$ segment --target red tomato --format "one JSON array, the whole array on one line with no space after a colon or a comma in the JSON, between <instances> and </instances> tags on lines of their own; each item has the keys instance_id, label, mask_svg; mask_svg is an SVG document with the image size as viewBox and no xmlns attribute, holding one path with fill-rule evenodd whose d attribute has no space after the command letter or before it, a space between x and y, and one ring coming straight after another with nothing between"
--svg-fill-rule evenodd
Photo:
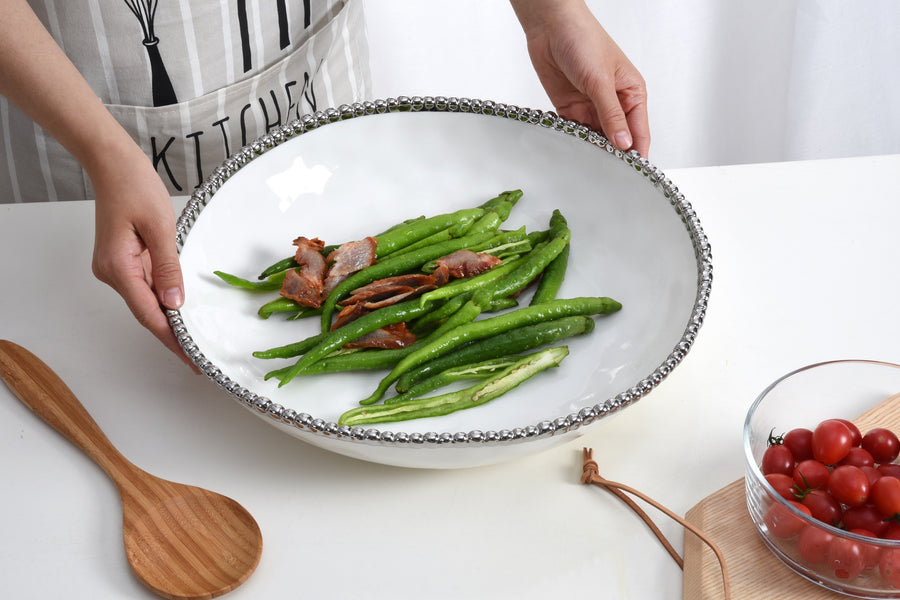
<instances>
[{"instance_id":1,"label":"red tomato","mask_svg":"<svg viewBox=\"0 0 900 600\"><path fill-rule=\"evenodd\" d=\"M838 463L846 457L853 444L853 435L851 431L843 421L836 419L830 419L822 422L814 429L812 439L812 446L814 457L827 465L833 465Z\"/></svg>"},{"instance_id":2,"label":"red tomato","mask_svg":"<svg viewBox=\"0 0 900 600\"><path fill-rule=\"evenodd\" d=\"M896 588L900 588L900 549L893 548L887 549L882 552L879 564L879 570L883 579Z\"/></svg>"},{"instance_id":3,"label":"red tomato","mask_svg":"<svg viewBox=\"0 0 900 600\"><path fill-rule=\"evenodd\" d=\"M831 541L827 550L829 566L833 569L835 576L841 579L848 579L853 578L860 574L866 566L866 556L863 544L842 536L834 536Z\"/></svg>"},{"instance_id":4,"label":"red tomato","mask_svg":"<svg viewBox=\"0 0 900 600\"><path fill-rule=\"evenodd\" d=\"M806 525L802 518L792 512L782 504L775 502L769 509L764 519L765 523L772 534L780 538L790 538L800 532ZM789 501L789 504L805 514L810 515L810 510L805 506L795 501Z\"/></svg>"},{"instance_id":5,"label":"red tomato","mask_svg":"<svg viewBox=\"0 0 900 600\"><path fill-rule=\"evenodd\" d=\"M850 430L852 438L852 446L859 446L861 443L863 437L860 431L855 424L848 420L844 419L834 419L844 424Z\"/></svg>"},{"instance_id":6,"label":"red tomato","mask_svg":"<svg viewBox=\"0 0 900 600\"><path fill-rule=\"evenodd\" d=\"M888 525L886 529L880 536L882 539L891 540L900 540L900 525L895 521L887 521Z\"/></svg>"},{"instance_id":7,"label":"red tomato","mask_svg":"<svg viewBox=\"0 0 900 600\"><path fill-rule=\"evenodd\" d=\"M782 473L773 473L765 476L765 478L774 489L778 495L788 500L796 500L796 496L794 494L794 482L793 478Z\"/></svg>"},{"instance_id":8,"label":"red tomato","mask_svg":"<svg viewBox=\"0 0 900 600\"><path fill-rule=\"evenodd\" d=\"M896 459L900 453L900 439L891 431L885 428L875 428L866 433L862 440L862 447L868 451L877 463L890 463Z\"/></svg>"},{"instance_id":9,"label":"red tomato","mask_svg":"<svg viewBox=\"0 0 900 600\"><path fill-rule=\"evenodd\" d=\"M813 458L812 447L812 436L813 432L809 429L803 428L796 428L786 433L783 437L783 445L791 451L792 455L797 462Z\"/></svg>"},{"instance_id":10,"label":"red tomato","mask_svg":"<svg viewBox=\"0 0 900 600\"><path fill-rule=\"evenodd\" d=\"M900 513L900 480L893 477L882 477L876 481L871 490L871 497L873 502L885 517L891 517Z\"/></svg>"},{"instance_id":11,"label":"red tomato","mask_svg":"<svg viewBox=\"0 0 900 600\"><path fill-rule=\"evenodd\" d=\"M879 564L881 549L877 544L877 542L871 543L860 543L863 547L863 551L865 558L866 567L874 567ZM851 533L876 540L878 536L874 533L868 530L862 529L849 529Z\"/></svg>"},{"instance_id":12,"label":"red tomato","mask_svg":"<svg viewBox=\"0 0 900 600\"><path fill-rule=\"evenodd\" d=\"M863 466L859 468L866 474L866 475L869 480L870 486L874 484L874 482L882 476L882 474L876 467L870 466Z\"/></svg>"},{"instance_id":13,"label":"red tomato","mask_svg":"<svg viewBox=\"0 0 900 600\"><path fill-rule=\"evenodd\" d=\"M843 465L850 465L858 467L869 466L874 466L876 462L870 452L862 447L857 446L853 446L846 457L838 464Z\"/></svg>"},{"instance_id":14,"label":"red tomato","mask_svg":"<svg viewBox=\"0 0 900 600\"><path fill-rule=\"evenodd\" d=\"M789 449L780 444L768 446L763 456L761 463L761 469L764 475L775 473L782 473L788 475L792 474L794 466L794 460Z\"/></svg>"},{"instance_id":15,"label":"red tomato","mask_svg":"<svg viewBox=\"0 0 900 600\"><path fill-rule=\"evenodd\" d=\"M856 506L864 504L868 499L870 490L868 477L858 467L850 465L842 465L835 468L828 481L827 489L836 500L842 504L849 506Z\"/></svg>"},{"instance_id":16,"label":"red tomato","mask_svg":"<svg viewBox=\"0 0 900 600\"><path fill-rule=\"evenodd\" d=\"M842 508L840 504L833 496L823 489L813 489L806 494L800 502L810 509L812 517L833 526L837 526L840 522L842 517Z\"/></svg>"},{"instance_id":17,"label":"red tomato","mask_svg":"<svg viewBox=\"0 0 900 600\"><path fill-rule=\"evenodd\" d=\"M880 536L888 530L889 522L885 521L883 516L878 508L873 503L867 503L861 505L847 508L843 514L843 526L848 530L865 530L873 533L873 535Z\"/></svg>"},{"instance_id":18,"label":"red tomato","mask_svg":"<svg viewBox=\"0 0 900 600\"><path fill-rule=\"evenodd\" d=\"M805 560L813 564L825 564L828 560L828 552L830 544L834 536L820 527L812 525L808 525L799 532L798 541L798 551Z\"/></svg>"},{"instance_id":19,"label":"red tomato","mask_svg":"<svg viewBox=\"0 0 900 600\"><path fill-rule=\"evenodd\" d=\"M802 491L824 487L827 483L831 473L830 469L825 465L819 461L814 459L811 459L800 462L795 468L792 476L795 484Z\"/></svg>"},{"instance_id":20,"label":"red tomato","mask_svg":"<svg viewBox=\"0 0 900 600\"><path fill-rule=\"evenodd\" d=\"M877 469L882 476L887 476L896 478L900 479L900 464L890 463L883 463L878 465Z\"/></svg>"}]
</instances>

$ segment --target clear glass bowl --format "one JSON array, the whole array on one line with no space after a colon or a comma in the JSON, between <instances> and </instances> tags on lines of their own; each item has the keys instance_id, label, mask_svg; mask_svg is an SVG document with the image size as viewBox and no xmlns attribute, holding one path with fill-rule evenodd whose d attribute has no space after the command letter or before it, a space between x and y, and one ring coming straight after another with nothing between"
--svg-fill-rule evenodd
<instances>
[{"instance_id":1,"label":"clear glass bowl","mask_svg":"<svg viewBox=\"0 0 900 600\"><path fill-rule=\"evenodd\" d=\"M886 553L896 551L898 569L900 569L900 541L875 539L854 534L814 519L792 506L776 492L764 477L759 467L771 431L781 435L796 427L814 428L821 421L830 418L854 419L900 392L900 365L876 361L844 360L815 364L791 372L772 383L756 399L748 412L743 431L746 466L746 491L748 508L753 522L763 541L777 557L798 574L826 588L859 598L900 598L900 580L894 586L882 576L879 562ZM854 567L848 573L841 567L854 561L851 557L860 553L866 557L866 566L857 574ZM792 526L777 529L771 526L773 516L787 520Z\"/></svg>"}]
</instances>

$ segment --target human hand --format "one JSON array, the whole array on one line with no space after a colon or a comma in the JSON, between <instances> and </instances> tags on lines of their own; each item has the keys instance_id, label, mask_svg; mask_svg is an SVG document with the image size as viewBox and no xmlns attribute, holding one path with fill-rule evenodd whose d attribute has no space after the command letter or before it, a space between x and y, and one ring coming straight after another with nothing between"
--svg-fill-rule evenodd
<instances>
[{"instance_id":1,"label":"human hand","mask_svg":"<svg viewBox=\"0 0 900 600\"><path fill-rule=\"evenodd\" d=\"M526 35L528 51L535 70L557 112L562 116L585 124L601 132L620 150L634 149L642 156L648 156L650 142L646 86L642 76L603 28L582 0L512 0L512 4Z\"/></svg>"},{"instance_id":2,"label":"human hand","mask_svg":"<svg viewBox=\"0 0 900 600\"><path fill-rule=\"evenodd\" d=\"M116 164L90 172L96 195L96 229L92 268L96 277L116 290L122 297L137 320L197 372L179 345L169 325L164 309L179 309L184 301L183 280L175 242L175 219L170 197L149 160L135 145L131 144L124 155L116 152Z\"/></svg>"}]
</instances>

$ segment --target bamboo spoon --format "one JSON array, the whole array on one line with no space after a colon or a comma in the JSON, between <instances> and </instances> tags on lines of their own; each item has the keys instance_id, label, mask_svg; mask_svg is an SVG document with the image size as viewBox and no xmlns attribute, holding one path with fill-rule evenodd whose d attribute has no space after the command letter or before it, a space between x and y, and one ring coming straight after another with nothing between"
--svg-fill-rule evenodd
<instances>
[{"instance_id":1,"label":"bamboo spoon","mask_svg":"<svg viewBox=\"0 0 900 600\"><path fill-rule=\"evenodd\" d=\"M157 478L136 467L119 453L68 387L47 365L29 351L10 341L0 340L0 375L15 395L35 413L89 456L108 474L118 489L122 501L124 546L131 568L139 580L160 596L175 599L204 599L219 596L236 588L251 575L258 563L262 549L261 533L253 517L234 500L210 491Z\"/></svg>"}]
</instances>

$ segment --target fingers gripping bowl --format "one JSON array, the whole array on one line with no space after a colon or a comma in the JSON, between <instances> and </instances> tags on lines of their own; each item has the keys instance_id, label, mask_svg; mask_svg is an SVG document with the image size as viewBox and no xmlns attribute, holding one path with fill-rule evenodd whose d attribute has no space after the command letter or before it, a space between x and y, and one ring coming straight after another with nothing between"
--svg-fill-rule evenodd
<instances>
[{"instance_id":1,"label":"fingers gripping bowl","mask_svg":"<svg viewBox=\"0 0 900 600\"><path fill-rule=\"evenodd\" d=\"M452 468L495 463L541 450L576 437L586 427L647 395L681 362L691 348L704 319L712 280L711 250L695 212L674 184L644 158L615 150L600 134L550 113L479 100L416 97L362 103L317 113L276 129L229 158L193 194L177 224L187 300L181 310L169 312L170 323L187 355L211 380L274 427L328 450L370 461L409 467ZM503 190L520 189L524 193L504 228L543 229L554 208L566 216L571 232L569 263L558 297L612 296L625 306L613 319L598 319L593 334L568 341L570 353L565 362L506 395L476 408L440 417L370 427L337 425L338 417L368 395L381 376L357 372L298 378L283 387L263 377L273 366L252 357L252 352L298 341L314 332L316 323L258 318L259 300L230 289L211 273L251 274L285 255L296 236L318 237L327 242L359 239L416 215L434 215L478 205Z\"/></svg>"}]
</instances>

